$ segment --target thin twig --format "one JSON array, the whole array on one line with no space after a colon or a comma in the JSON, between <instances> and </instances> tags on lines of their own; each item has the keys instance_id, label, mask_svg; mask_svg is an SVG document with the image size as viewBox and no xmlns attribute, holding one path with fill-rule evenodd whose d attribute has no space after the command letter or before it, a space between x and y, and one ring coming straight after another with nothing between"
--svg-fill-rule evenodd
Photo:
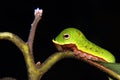
<instances>
[{"instance_id":1,"label":"thin twig","mask_svg":"<svg viewBox=\"0 0 120 80\"><path fill-rule=\"evenodd\" d=\"M31 25L31 29L29 34L28 41L27 42L30 50L30 54L33 55L33 44L36 30L38 22L41 20L43 11L43 10L38 8L36 9L35 10L34 15L35 17L33 23Z\"/></svg>"}]
</instances>

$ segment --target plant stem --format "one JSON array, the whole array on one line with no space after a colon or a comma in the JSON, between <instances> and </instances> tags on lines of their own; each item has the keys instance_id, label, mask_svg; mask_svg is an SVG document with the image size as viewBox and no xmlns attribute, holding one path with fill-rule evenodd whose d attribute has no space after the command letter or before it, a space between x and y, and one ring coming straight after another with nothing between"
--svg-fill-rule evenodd
<instances>
[{"instance_id":1,"label":"plant stem","mask_svg":"<svg viewBox=\"0 0 120 80\"><path fill-rule=\"evenodd\" d=\"M67 52L69 51L65 52L57 52L52 55L45 61L41 64L39 68L37 68L36 72L34 72L30 74L29 75L29 80L40 80L45 73L46 72L52 67L55 63L64 58L71 57L73 57L72 52Z\"/></svg>"},{"instance_id":2,"label":"plant stem","mask_svg":"<svg viewBox=\"0 0 120 80\"><path fill-rule=\"evenodd\" d=\"M25 52L26 51L27 53L27 47L25 45L27 44L20 38L16 35L12 33L8 32L1 32L0 35L0 39L8 40L12 42L23 52Z\"/></svg>"},{"instance_id":3,"label":"plant stem","mask_svg":"<svg viewBox=\"0 0 120 80\"><path fill-rule=\"evenodd\" d=\"M42 75L50 69L55 63L64 58L71 57L73 57L73 53L71 52L67 52L69 51L65 52L57 52L49 57L43 64L42 62L42 65L40 67L39 72L43 72L41 73Z\"/></svg>"},{"instance_id":4,"label":"plant stem","mask_svg":"<svg viewBox=\"0 0 120 80\"><path fill-rule=\"evenodd\" d=\"M41 20L42 16L42 10L39 10L39 8L37 8L34 13L35 18L34 19L33 23L31 25L31 29L29 34L28 41L27 42L30 50L30 54L33 55L33 44L36 30L38 22Z\"/></svg>"},{"instance_id":5,"label":"plant stem","mask_svg":"<svg viewBox=\"0 0 120 80\"><path fill-rule=\"evenodd\" d=\"M16 35L9 32L3 32L1 33L0 34L0 39L8 40L12 42L20 49L23 54L26 64L28 72L28 73L32 75L33 74L35 74L37 69L36 68L34 61L34 60L29 52L29 49L27 44L20 38ZM31 76L31 77L32 77L33 76ZM34 79L33 78L33 80L34 80Z\"/></svg>"}]
</instances>

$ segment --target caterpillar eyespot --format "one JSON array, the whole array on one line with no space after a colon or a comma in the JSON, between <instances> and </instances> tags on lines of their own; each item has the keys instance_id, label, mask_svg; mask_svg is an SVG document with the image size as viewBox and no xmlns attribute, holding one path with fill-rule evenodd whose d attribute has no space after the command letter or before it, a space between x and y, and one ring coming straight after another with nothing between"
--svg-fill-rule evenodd
<instances>
[{"instance_id":1,"label":"caterpillar eyespot","mask_svg":"<svg viewBox=\"0 0 120 80\"><path fill-rule=\"evenodd\" d=\"M64 40L65 39L69 39L70 37L70 35L66 33L66 34L63 35Z\"/></svg>"}]
</instances>

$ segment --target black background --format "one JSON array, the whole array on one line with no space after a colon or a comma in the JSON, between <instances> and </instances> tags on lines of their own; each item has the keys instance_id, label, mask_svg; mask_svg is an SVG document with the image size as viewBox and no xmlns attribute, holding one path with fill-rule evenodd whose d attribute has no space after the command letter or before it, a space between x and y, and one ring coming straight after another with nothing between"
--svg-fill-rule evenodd
<instances>
[{"instance_id":1,"label":"black background","mask_svg":"<svg viewBox=\"0 0 120 80\"><path fill-rule=\"evenodd\" d=\"M20 37L25 41L27 41L28 36L30 28L30 26L34 18L34 9L38 7L43 9L44 10L42 19L39 23L36 33L34 45L34 51L35 61L39 61L39 59L42 63L48 57L52 54L57 51L53 44L51 40L55 37L56 37L59 32L65 28L70 27L74 27L80 29L86 36L89 40L108 50L114 54L117 59L118 63L120 59L119 55L120 53L119 47L120 43L120 28L119 30L120 22L120 9L119 2L115 2L114 0L80 0L82 1L72 0L68 1L62 0L13 0L6 0L2 1L2 0L0 2L0 32L4 32L6 31L11 32L18 35ZM107 80L105 74L94 67L82 61L80 61L73 59L63 59L57 63L43 76L42 80L95 80ZM25 64L23 56L19 50L15 45L8 41L1 40L0 43L0 77L3 77L8 76L17 78L19 80L27 80L27 73Z\"/></svg>"}]
</instances>

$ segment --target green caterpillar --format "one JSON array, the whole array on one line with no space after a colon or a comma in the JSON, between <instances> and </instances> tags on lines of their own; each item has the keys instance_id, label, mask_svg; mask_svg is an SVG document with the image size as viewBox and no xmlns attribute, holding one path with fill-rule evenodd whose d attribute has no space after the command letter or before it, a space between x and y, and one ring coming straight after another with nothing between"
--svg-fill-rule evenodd
<instances>
[{"instance_id":1,"label":"green caterpillar","mask_svg":"<svg viewBox=\"0 0 120 80\"><path fill-rule=\"evenodd\" d=\"M53 42L54 43L55 43L59 51L60 50L70 50L74 51L74 55L78 56L76 55L78 55L82 58L85 58L91 60L105 62L109 62L114 63L115 61L115 57L108 51L100 47L93 43L88 40L87 39L81 31L75 28L66 28L68 29L64 29L56 38L52 40Z\"/></svg>"}]
</instances>

